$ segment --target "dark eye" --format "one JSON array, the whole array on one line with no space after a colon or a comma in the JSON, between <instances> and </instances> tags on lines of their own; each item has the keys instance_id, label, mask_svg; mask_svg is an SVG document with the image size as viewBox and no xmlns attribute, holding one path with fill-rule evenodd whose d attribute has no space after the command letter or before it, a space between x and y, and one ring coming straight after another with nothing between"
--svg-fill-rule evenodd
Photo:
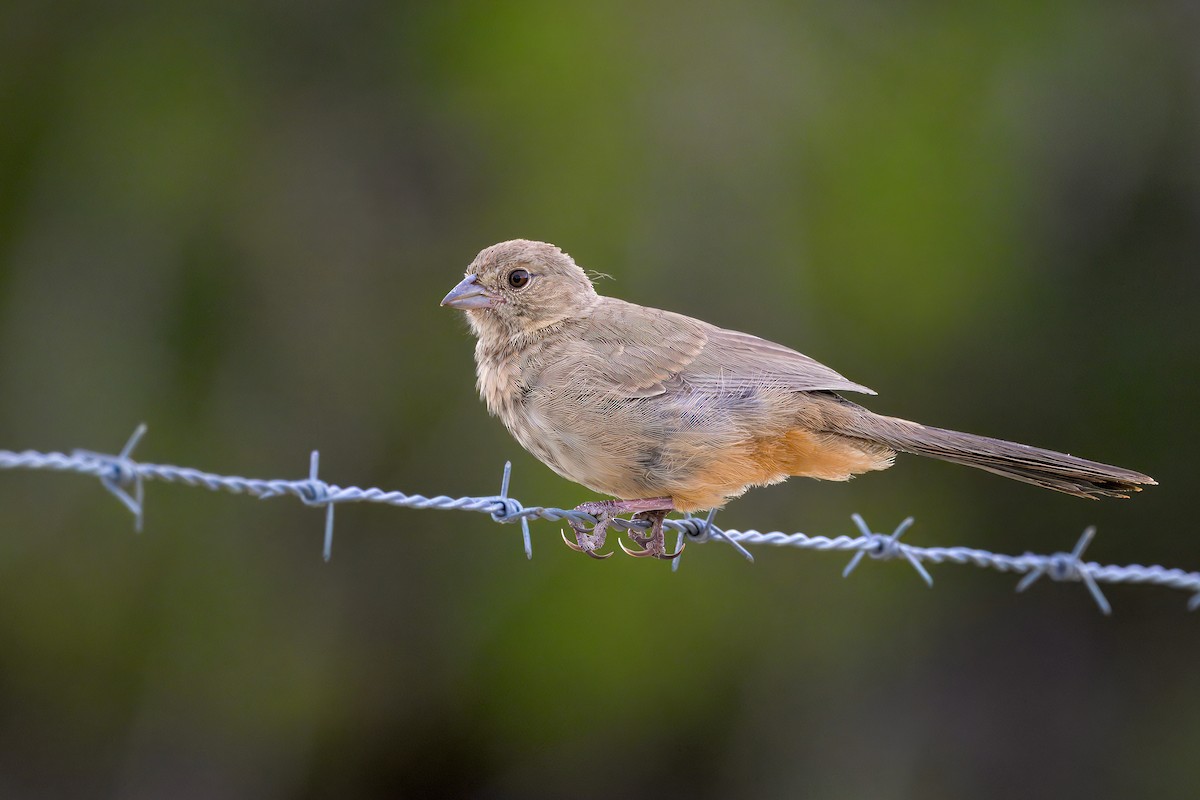
<instances>
[{"instance_id":1,"label":"dark eye","mask_svg":"<svg viewBox=\"0 0 1200 800\"><path fill-rule=\"evenodd\" d=\"M508 278L508 282L511 287L518 289L524 288L530 282L531 276L529 272L523 269L516 269L509 273Z\"/></svg>"}]
</instances>

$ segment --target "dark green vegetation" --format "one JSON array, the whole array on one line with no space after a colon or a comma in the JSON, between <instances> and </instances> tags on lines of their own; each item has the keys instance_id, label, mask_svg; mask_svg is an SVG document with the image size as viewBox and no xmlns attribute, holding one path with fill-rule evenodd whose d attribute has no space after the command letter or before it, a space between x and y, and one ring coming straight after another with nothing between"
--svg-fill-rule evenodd
<instances>
[{"instance_id":1,"label":"dark green vegetation","mask_svg":"<svg viewBox=\"0 0 1200 800\"><path fill-rule=\"evenodd\" d=\"M1088 502L917 458L844 485L797 481L751 493L722 514L726 526L849 534L856 509L884 531L909 513L919 518L907 540L1017 552L1069 549L1086 523L1100 526L1091 558L1200 567L1195 503L1200 445L1200 18L1190 2L958 4L519 4L76 3L11 0L0 6L0 447L117 449L139 420L151 424L140 457L265 477L306 475L309 449L320 448L325 479L435 494L493 493L506 458L515 461L513 494L528 502L571 506L590 497L526 456L476 399L467 328L437 303L480 247L518 235L558 242L586 267L612 274L603 291L788 343L880 392L873 410L1062 450L1147 472L1162 484L1129 501ZM476 516L367 507L342 508L333 563L322 565L320 511L152 484L141 538L116 502L82 478L0 474L0 792L7 796L346 797L415 794L782 797L1193 797L1200 780L1200 620L1175 592L1111 588L1115 617L1103 619L1081 587L1042 583L1018 597L1008 577L944 566L931 592L903 565L868 562L843 582L843 557L765 550L753 568L720 544L689 549L679 573L619 556L599 565L566 550L551 524L535 523L534 562L524 562L518 530Z\"/></svg>"}]
</instances>

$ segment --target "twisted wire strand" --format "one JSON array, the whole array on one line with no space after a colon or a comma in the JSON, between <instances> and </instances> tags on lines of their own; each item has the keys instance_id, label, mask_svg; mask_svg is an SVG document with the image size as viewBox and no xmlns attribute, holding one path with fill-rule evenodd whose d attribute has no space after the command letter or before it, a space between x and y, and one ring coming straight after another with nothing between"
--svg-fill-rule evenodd
<instances>
[{"instance_id":1,"label":"twisted wire strand","mask_svg":"<svg viewBox=\"0 0 1200 800\"><path fill-rule=\"evenodd\" d=\"M346 503L374 503L414 509L474 511L489 514L496 522L521 525L526 556L533 556L528 520L573 521L593 526L597 520L592 515L570 509L542 506L526 506L508 494L512 465L506 463L498 496L427 496L396 491L326 483L318 477L319 455L313 452L307 479L258 479L212 473L188 467L135 461L130 455L146 431L144 424L135 431L118 455L79 450L72 453L0 450L0 469L70 472L95 477L133 513L137 531L142 529L145 481L160 481L266 499L287 496L326 510L324 559L331 557L335 505ZM666 520L663 527L678 532L679 542L701 543L715 539L729 544L750 561L755 560L746 546L769 546L852 553L843 574L848 577L866 556L879 560L904 559L930 587L934 582L925 564L959 564L1022 575L1016 590L1023 591L1044 576L1058 582L1082 582L1104 614L1111 614L1111 607L1099 587L1101 583L1147 584L1189 592L1188 609L1200 608L1200 572L1153 565L1107 565L1083 560L1083 554L1095 534L1095 527L1086 529L1071 552L1007 555L969 547L924 547L899 541L914 520L906 518L890 535L873 531L858 513L851 516L861 535L832 537L775 531L721 529L713 523L714 511L705 519L690 516ZM622 530L645 529L647 521L616 519L610 525ZM675 558L671 568L677 569L681 559Z\"/></svg>"}]
</instances>

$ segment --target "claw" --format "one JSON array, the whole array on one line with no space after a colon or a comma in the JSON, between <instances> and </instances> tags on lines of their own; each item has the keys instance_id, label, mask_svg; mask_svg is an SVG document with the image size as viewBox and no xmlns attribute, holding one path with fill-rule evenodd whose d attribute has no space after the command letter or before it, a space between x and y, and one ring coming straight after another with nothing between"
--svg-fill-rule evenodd
<instances>
[{"instance_id":1,"label":"claw","mask_svg":"<svg viewBox=\"0 0 1200 800\"><path fill-rule=\"evenodd\" d=\"M656 554L656 557L663 560L673 560L679 556L682 553L686 546L686 542L683 542L675 553L671 554L664 553Z\"/></svg>"},{"instance_id":2,"label":"claw","mask_svg":"<svg viewBox=\"0 0 1200 800\"><path fill-rule=\"evenodd\" d=\"M618 540L618 544L625 553L631 557L640 558L648 557L657 555L650 549L632 550L622 540Z\"/></svg>"},{"instance_id":3,"label":"claw","mask_svg":"<svg viewBox=\"0 0 1200 800\"><path fill-rule=\"evenodd\" d=\"M676 552L672 554L668 554L664 552L657 552L652 548L647 548L639 550L630 549L621 539L617 541L622 550L628 555L636 558L653 557L664 560L672 560L678 557L683 551L686 546L685 541Z\"/></svg>"},{"instance_id":4,"label":"claw","mask_svg":"<svg viewBox=\"0 0 1200 800\"><path fill-rule=\"evenodd\" d=\"M611 551L603 554L599 553L594 549L587 547L580 543L571 542L566 536L564 531L560 528L560 534L565 544L572 549L578 552L584 553L593 558L599 560L607 559L613 555ZM577 536L586 536L586 531L577 531Z\"/></svg>"}]
</instances>

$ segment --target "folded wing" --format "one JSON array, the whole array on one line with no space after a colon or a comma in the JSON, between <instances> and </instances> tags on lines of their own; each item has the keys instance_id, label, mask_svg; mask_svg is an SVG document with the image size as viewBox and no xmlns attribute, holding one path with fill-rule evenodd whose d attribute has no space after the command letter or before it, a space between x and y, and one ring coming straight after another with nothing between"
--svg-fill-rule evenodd
<instances>
[{"instance_id":1,"label":"folded wing","mask_svg":"<svg viewBox=\"0 0 1200 800\"><path fill-rule=\"evenodd\" d=\"M583 335L598 358L597 367L609 378L617 393L626 397L650 397L665 394L668 385L686 384L699 389L719 389L723 391L770 385L794 391L844 391L875 394L871 389L851 381L812 358L776 343L746 333L720 328L680 314L649 308L606 297L589 321Z\"/></svg>"}]
</instances>

